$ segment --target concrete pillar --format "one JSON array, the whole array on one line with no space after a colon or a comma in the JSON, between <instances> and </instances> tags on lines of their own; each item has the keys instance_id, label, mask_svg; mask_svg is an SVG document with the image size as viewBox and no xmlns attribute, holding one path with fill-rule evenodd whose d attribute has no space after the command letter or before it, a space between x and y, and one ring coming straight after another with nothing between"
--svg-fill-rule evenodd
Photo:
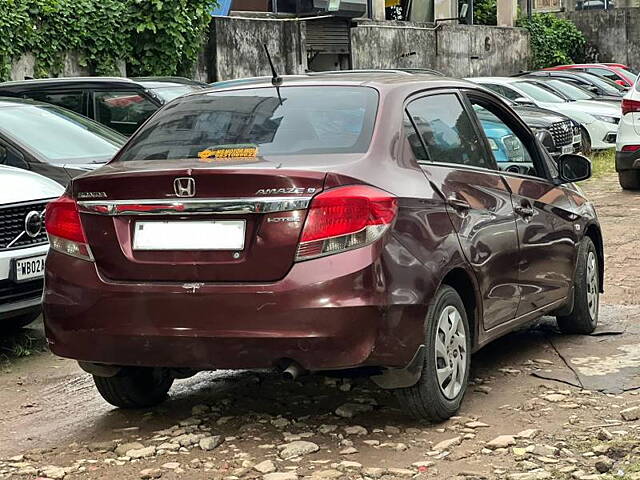
<instances>
[{"instance_id":1,"label":"concrete pillar","mask_svg":"<svg viewBox=\"0 0 640 480\"><path fill-rule=\"evenodd\" d=\"M385 20L386 16L385 15L385 0L372 0L371 4L372 4L372 12L371 18L374 20Z\"/></svg>"},{"instance_id":2,"label":"concrete pillar","mask_svg":"<svg viewBox=\"0 0 640 480\"><path fill-rule=\"evenodd\" d=\"M517 0L497 0L497 26L507 27L511 27L515 26L516 19L517 13Z\"/></svg>"}]
</instances>

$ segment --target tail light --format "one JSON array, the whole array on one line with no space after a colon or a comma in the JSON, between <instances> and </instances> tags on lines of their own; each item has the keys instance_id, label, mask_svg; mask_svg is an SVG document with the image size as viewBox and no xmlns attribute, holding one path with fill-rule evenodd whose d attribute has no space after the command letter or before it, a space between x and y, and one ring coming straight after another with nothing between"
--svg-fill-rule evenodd
<instances>
[{"instance_id":1,"label":"tail light","mask_svg":"<svg viewBox=\"0 0 640 480\"><path fill-rule=\"evenodd\" d=\"M48 234L51 248L56 251L78 258L86 260L94 261L82 227L76 201L72 198L64 195L47 205L45 216L45 227Z\"/></svg>"},{"instance_id":2,"label":"tail light","mask_svg":"<svg viewBox=\"0 0 640 480\"><path fill-rule=\"evenodd\" d=\"M627 114L627 113L631 113L640 112L640 101L627 99L623 99L622 104L622 114L623 116Z\"/></svg>"},{"instance_id":3,"label":"tail light","mask_svg":"<svg viewBox=\"0 0 640 480\"><path fill-rule=\"evenodd\" d=\"M381 237L397 216L397 199L388 193L369 186L356 185L336 188L321 193L312 200L302 233L296 256L297 261L328 255L358 248L372 243Z\"/></svg>"},{"instance_id":4,"label":"tail light","mask_svg":"<svg viewBox=\"0 0 640 480\"><path fill-rule=\"evenodd\" d=\"M624 152L638 152L636 151L640 150L640 145L626 145L622 147L621 151Z\"/></svg>"}]
</instances>

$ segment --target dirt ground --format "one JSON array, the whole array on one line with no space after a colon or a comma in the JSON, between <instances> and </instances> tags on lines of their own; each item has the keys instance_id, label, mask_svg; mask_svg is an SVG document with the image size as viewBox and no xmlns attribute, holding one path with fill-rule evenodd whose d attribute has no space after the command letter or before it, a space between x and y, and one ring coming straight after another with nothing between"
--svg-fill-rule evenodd
<instances>
[{"instance_id":1,"label":"dirt ground","mask_svg":"<svg viewBox=\"0 0 640 480\"><path fill-rule=\"evenodd\" d=\"M313 376L287 383L271 372L206 372L174 384L169 402L146 411L121 411L108 406L98 395L89 376L81 372L75 363L44 352L21 358L9 356L0 375L0 478L134 479L141 478L186 479L245 479L284 480L300 478L325 479L407 478L470 479L640 479L640 325L636 325L640 309L640 240L637 226L640 222L640 195L622 192L613 175L588 181L582 187L597 206L606 239L606 292L602 301L600 335L585 337L559 336L550 318L499 340L473 356L472 382L459 416L437 426L405 417L392 395L380 390L367 380ZM27 330L35 345L42 343L41 324Z\"/></svg>"}]
</instances>

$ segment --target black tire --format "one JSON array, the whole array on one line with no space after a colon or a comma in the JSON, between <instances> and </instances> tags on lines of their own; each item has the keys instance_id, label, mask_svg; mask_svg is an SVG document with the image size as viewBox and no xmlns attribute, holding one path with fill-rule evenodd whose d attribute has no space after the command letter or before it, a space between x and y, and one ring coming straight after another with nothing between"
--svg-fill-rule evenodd
<instances>
[{"instance_id":1,"label":"black tire","mask_svg":"<svg viewBox=\"0 0 640 480\"><path fill-rule=\"evenodd\" d=\"M640 190L640 171L636 170L626 170L618 172L619 182L622 189L627 190Z\"/></svg>"},{"instance_id":2,"label":"black tire","mask_svg":"<svg viewBox=\"0 0 640 480\"><path fill-rule=\"evenodd\" d=\"M440 422L448 419L458 411L466 390L469 375L471 340L468 320L464 305L458 293L451 286L443 285L437 292L428 309L425 322L425 341L426 351L423 367L419 381L411 387L396 389L396 394L402 406L415 417L433 422ZM436 366L442 359L436 360L436 336L438 332L438 322L441 315L448 306L453 307L459 312L465 336L464 341L464 361L465 369L459 392L450 398L445 395L436 374Z\"/></svg>"},{"instance_id":3,"label":"black tire","mask_svg":"<svg viewBox=\"0 0 640 480\"><path fill-rule=\"evenodd\" d=\"M30 324L38 318L40 314L40 310L35 312L33 312L9 318L4 320L0 320L0 327L4 333L9 333L13 332Z\"/></svg>"},{"instance_id":4,"label":"black tire","mask_svg":"<svg viewBox=\"0 0 640 480\"><path fill-rule=\"evenodd\" d=\"M590 237L585 237L579 246L577 258L576 272L574 282L574 302L573 311L567 315L557 316L558 326L563 333L574 334L591 334L597 326L598 316L600 281L600 268L596 249ZM591 272L588 263L594 260L594 271L595 284L592 283ZM595 290L595 295L590 294Z\"/></svg>"},{"instance_id":5,"label":"black tire","mask_svg":"<svg viewBox=\"0 0 640 480\"><path fill-rule=\"evenodd\" d=\"M581 150L583 154L587 156L591 154L592 152L592 147L590 135L584 127L581 127Z\"/></svg>"},{"instance_id":6,"label":"black tire","mask_svg":"<svg viewBox=\"0 0 640 480\"><path fill-rule=\"evenodd\" d=\"M166 369L158 368L127 368L114 377L103 377L93 376L96 387L103 398L109 403L117 407L130 409L151 407L160 404L165 400L174 380Z\"/></svg>"}]
</instances>

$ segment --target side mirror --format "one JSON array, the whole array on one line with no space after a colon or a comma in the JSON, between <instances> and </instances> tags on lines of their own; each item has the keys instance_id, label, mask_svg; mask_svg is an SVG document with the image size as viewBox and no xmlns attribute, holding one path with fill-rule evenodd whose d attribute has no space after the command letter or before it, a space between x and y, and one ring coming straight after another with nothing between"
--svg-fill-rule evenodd
<instances>
[{"instance_id":1,"label":"side mirror","mask_svg":"<svg viewBox=\"0 0 640 480\"><path fill-rule=\"evenodd\" d=\"M561 183L570 183L585 180L590 177L592 172L591 167L591 161L582 155L574 154L564 154L559 157L557 161L560 179Z\"/></svg>"},{"instance_id":2,"label":"side mirror","mask_svg":"<svg viewBox=\"0 0 640 480\"><path fill-rule=\"evenodd\" d=\"M592 93L597 94L599 94L599 89L597 86L593 85L590 85L585 88Z\"/></svg>"}]
</instances>

